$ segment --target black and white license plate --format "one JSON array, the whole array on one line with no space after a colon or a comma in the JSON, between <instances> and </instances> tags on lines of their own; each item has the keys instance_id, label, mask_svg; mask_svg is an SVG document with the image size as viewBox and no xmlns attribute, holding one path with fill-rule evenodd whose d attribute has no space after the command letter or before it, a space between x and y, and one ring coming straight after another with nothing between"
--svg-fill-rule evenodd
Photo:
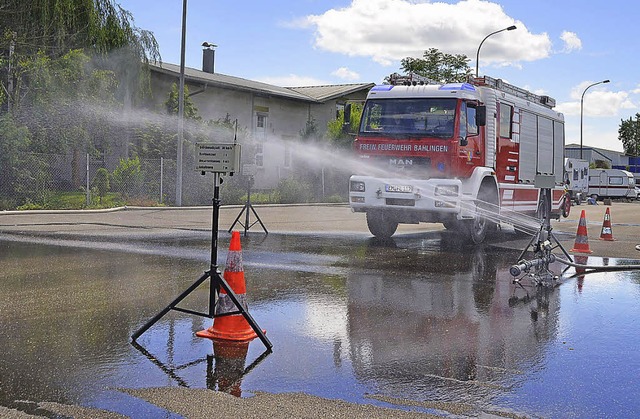
<instances>
[{"instance_id":1,"label":"black and white license plate","mask_svg":"<svg viewBox=\"0 0 640 419\"><path fill-rule=\"evenodd\" d=\"M413 187L410 185L400 185L386 184L385 186L385 190L386 192L399 193L410 193L413 191Z\"/></svg>"}]
</instances>

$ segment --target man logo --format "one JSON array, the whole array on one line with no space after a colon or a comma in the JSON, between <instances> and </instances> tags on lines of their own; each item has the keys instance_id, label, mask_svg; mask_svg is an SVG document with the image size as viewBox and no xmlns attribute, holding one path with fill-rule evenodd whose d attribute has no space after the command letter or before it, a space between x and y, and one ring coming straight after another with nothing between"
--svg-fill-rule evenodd
<instances>
[{"instance_id":1,"label":"man logo","mask_svg":"<svg viewBox=\"0 0 640 419\"><path fill-rule=\"evenodd\" d=\"M390 159L389 162L390 165L395 166L401 167L412 166L413 164L413 160L411 159Z\"/></svg>"}]
</instances>

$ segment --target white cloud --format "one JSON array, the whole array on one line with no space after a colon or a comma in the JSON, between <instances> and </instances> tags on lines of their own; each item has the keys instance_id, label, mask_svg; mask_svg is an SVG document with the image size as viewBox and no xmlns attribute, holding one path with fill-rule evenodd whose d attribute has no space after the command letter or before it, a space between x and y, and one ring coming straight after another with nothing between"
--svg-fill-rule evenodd
<instances>
[{"instance_id":1,"label":"white cloud","mask_svg":"<svg viewBox=\"0 0 640 419\"><path fill-rule=\"evenodd\" d=\"M464 54L471 59L470 65L474 65L478 46L486 35L500 29L513 25L517 26L516 30L493 35L483 43L480 57L481 65L516 65L522 61L533 61L548 57L552 50L552 43L546 33L535 34L528 31L524 24L507 15L499 4L481 0L465 0L452 4L422 0L352 0L351 4L343 8L329 10L319 15L311 15L296 22L297 26L314 29L314 44L316 48L352 56L368 57L384 65L390 65L407 56L420 57L427 48L434 47L449 54Z\"/></svg>"},{"instance_id":2,"label":"white cloud","mask_svg":"<svg viewBox=\"0 0 640 419\"><path fill-rule=\"evenodd\" d=\"M630 98L630 93L625 91L614 92L605 90L605 88L600 86L594 86L585 93L583 103L582 109L583 116L598 117L603 117L620 116L622 110L638 108ZM566 102L558 104L556 109L566 115L580 115L581 111L580 100L585 88L591 84L590 82L584 82L572 90L571 96L575 101Z\"/></svg>"},{"instance_id":3,"label":"white cloud","mask_svg":"<svg viewBox=\"0 0 640 419\"><path fill-rule=\"evenodd\" d=\"M286 87L313 86L318 86L332 84L334 84L326 80L319 79L312 77L296 75L297 74L290 74L285 76L265 76L256 78L256 80L261 82L266 83L277 86Z\"/></svg>"},{"instance_id":4,"label":"white cloud","mask_svg":"<svg viewBox=\"0 0 640 419\"><path fill-rule=\"evenodd\" d=\"M341 67L336 70L330 74L344 80L354 81L360 79L360 75L356 72L349 69L345 67Z\"/></svg>"},{"instance_id":5,"label":"white cloud","mask_svg":"<svg viewBox=\"0 0 640 419\"><path fill-rule=\"evenodd\" d=\"M562 52L568 53L573 51L582 49L582 41L578 38L577 34L573 32L563 31L560 38L564 43L564 48L563 46Z\"/></svg>"}]
</instances>

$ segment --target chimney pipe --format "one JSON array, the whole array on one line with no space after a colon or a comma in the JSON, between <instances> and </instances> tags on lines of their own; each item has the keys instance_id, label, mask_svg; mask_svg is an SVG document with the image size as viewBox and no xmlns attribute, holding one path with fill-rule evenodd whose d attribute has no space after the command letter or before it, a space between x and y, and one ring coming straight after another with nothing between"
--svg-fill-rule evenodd
<instances>
[{"instance_id":1,"label":"chimney pipe","mask_svg":"<svg viewBox=\"0 0 640 419\"><path fill-rule=\"evenodd\" d=\"M202 71L207 73L214 74L215 54L215 48L217 45L205 42L201 45L204 47L203 52L203 58Z\"/></svg>"}]
</instances>

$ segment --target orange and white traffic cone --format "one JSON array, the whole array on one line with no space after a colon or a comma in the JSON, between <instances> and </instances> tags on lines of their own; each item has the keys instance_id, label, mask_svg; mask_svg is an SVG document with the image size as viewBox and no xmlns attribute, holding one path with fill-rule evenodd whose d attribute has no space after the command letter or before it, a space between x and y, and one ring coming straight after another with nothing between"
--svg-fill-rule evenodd
<instances>
[{"instance_id":1,"label":"orange and white traffic cone","mask_svg":"<svg viewBox=\"0 0 640 419\"><path fill-rule=\"evenodd\" d=\"M570 250L571 252L586 253L592 253L589 247L588 238L586 218L585 210L582 210L579 222L576 239L575 240L574 247Z\"/></svg>"},{"instance_id":2,"label":"orange and white traffic cone","mask_svg":"<svg viewBox=\"0 0 640 419\"><path fill-rule=\"evenodd\" d=\"M602 227L600 238L600 240L612 241L616 240L613 237L612 230L610 214L609 206L608 208L607 206Z\"/></svg>"},{"instance_id":3,"label":"orange and white traffic cone","mask_svg":"<svg viewBox=\"0 0 640 419\"><path fill-rule=\"evenodd\" d=\"M226 313L235 312L239 310L223 288L219 291L219 297L216 306L216 316L212 327L202 331L196 332L196 336L205 338L238 341L246 341L254 339L258 336L242 314L237 314L223 315ZM249 311L246 300L246 287L242 259L242 254L240 240L240 233L237 231L233 231L224 272L223 277L233 291L245 311Z\"/></svg>"}]
</instances>

